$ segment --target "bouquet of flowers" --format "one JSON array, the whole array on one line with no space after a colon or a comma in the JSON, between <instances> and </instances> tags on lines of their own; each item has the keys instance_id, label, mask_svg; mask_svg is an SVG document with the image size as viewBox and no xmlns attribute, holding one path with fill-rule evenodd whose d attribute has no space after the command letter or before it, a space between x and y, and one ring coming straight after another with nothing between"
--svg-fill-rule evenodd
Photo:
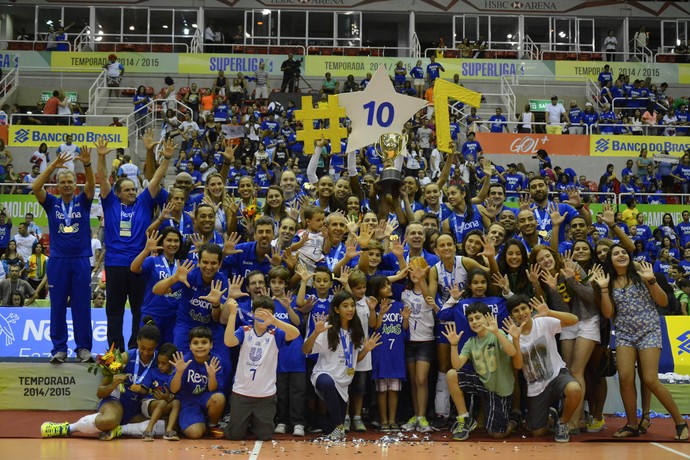
<instances>
[{"instance_id":1,"label":"bouquet of flowers","mask_svg":"<svg viewBox=\"0 0 690 460\"><path fill-rule=\"evenodd\" d=\"M98 354L94 363L89 365L87 372L97 375L100 370L103 375L112 379L113 376L124 372L124 366L123 359L120 351L114 347L114 342L108 352L103 355ZM123 385L120 385L120 391L124 391Z\"/></svg>"},{"instance_id":2,"label":"bouquet of flowers","mask_svg":"<svg viewBox=\"0 0 690 460\"><path fill-rule=\"evenodd\" d=\"M258 210L259 212L258 206L254 203L252 203L244 208L241 212L242 215L247 221L252 222L255 220L258 215Z\"/></svg>"}]
</instances>

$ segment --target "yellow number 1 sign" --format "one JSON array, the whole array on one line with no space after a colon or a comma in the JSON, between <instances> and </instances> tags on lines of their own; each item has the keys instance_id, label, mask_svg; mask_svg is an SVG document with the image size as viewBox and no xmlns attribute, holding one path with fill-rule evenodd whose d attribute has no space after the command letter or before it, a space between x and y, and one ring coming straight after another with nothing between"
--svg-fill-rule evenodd
<instances>
[{"instance_id":1,"label":"yellow number 1 sign","mask_svg":"<svg viewBox=\"0 0 690 460\"><path fill-rule=\"evenodd\" d=\"M467 89L444 80L437 78L434 85L434 98L437 141L437 148L441 151L448 153L452 153L455 149L455 145L451 137L448 104L449 97L468 105L479 108L481 104L481 94Z\"/></svg>"}]
</instances>

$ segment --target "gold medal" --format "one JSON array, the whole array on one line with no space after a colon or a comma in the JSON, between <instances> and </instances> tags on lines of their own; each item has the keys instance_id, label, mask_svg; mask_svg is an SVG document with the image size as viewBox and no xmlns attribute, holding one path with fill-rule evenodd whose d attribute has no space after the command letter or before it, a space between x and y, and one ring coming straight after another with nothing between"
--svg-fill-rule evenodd
<instances>
[{"instance_id":1,"label":"gold medal","mask_svg":"<svg viewBox=\"0 0 690 460\"><path fill-rule=\"evenodd\" d=\"M65 225L63 228L63 233L67 233L67 234L75 232L73 226L70 225L70 226Z\"/></svg>"},{"instance_id":2,"label":"gold medal","mask_svg":"<svg viewBox=\"0 0 690 460\"><path fill-rule=\"evenodd\" d=\"M353 368L348 368L347 371L347 375L350 376L354 376L355 372L355 369Z\"/></svg>"}]
</instances>

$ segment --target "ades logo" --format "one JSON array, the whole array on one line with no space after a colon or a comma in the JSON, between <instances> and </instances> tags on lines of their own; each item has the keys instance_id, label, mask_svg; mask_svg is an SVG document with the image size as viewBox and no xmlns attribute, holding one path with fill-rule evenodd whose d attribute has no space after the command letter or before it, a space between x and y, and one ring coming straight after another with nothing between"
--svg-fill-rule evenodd
<instances>
[{"instance_id":1,"label":"ades logo","mask_svg":"<svg viewBox=\"0 0 690 460\"><path fill-rule=\"evenodd\" d=\"M604 152L608 150L610 142L608 139L599 139L595 144L595 150L598 152Z\"/></svg>"},{"instance_id":2,"label":"ades logo","mask_svg":"<svg viewBox=\"0 0 690 460\"><path fill-rule=\"evenodd\" d=\"M14 333L12 329L12 324L16 323L19 318L18 314L12 313L7 316L0 315L0 336L5 335L5 345L8 346L15 342L15 338Z\"/></svg>"},{"instance_id":3,"label":"ades logo","mask_svg":"<svg viewBox=\"0 0 690 460\"><path fill-rule=\"evenodd\" d=\"M21 129L17 131L16 130L15 135L14 142L18 144L21 144L26 142L29 138L30 131L25 129Z\"/></svg>"},{"instance_id":4,"label":"ades logo","mask_svg":"<svg viewBox=\"0 0 690 460\"><path fill-rule=\"evenodd\" d=\"M690 354L690 331L686 331L678 337L675 339L681 342L678 347L679 349L677 353L680 355L684 353L686 353Z\"/></svg>"}]
</instances>

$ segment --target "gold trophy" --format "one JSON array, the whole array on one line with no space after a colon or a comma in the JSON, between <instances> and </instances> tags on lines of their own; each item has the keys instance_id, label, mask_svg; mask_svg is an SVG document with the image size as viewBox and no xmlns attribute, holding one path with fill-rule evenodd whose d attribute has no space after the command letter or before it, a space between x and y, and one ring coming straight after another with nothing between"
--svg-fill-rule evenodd
<instances>
[{"instance_id":1,"label":"gold trophy","mask_svg":"<svg viewBox=\"0 0 690 460\"><path fill-rule=\"evenodd\" d=\"M408 138L407 134L391 133L387 133L380 136L376 151L377 155L382 159L384 168L381 174L377 184L383 194L389 194L398 199L400 195L400 188L402 184L402 173L400 169L396 168L394 164L401 152L406 146Z\"/></svg>"}]
</instances>

